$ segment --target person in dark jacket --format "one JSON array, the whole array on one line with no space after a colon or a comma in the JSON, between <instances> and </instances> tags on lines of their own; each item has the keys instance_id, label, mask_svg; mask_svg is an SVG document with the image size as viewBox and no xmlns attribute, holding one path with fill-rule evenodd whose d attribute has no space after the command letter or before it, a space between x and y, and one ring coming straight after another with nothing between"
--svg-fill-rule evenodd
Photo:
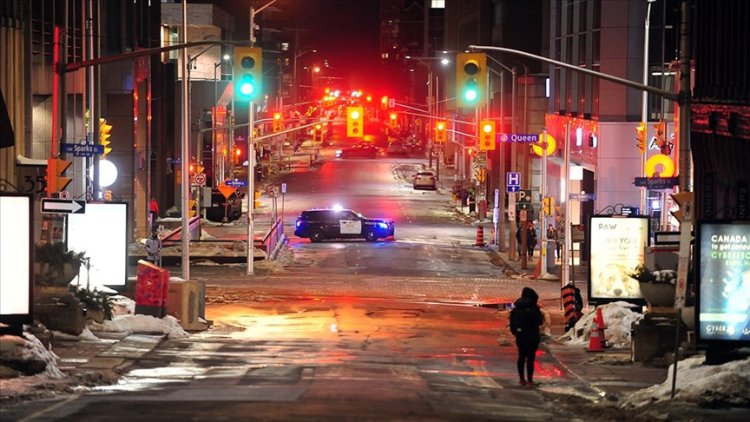
<instances>
[{"instance_id":1,"label":"person in dark jacket","mask_svg":"<svg viewBox=\"0 0 750 422\"><path fill-rule=\"evenodd\" d=\"M533 378L535 355L541 340L540 328L544 320L543 315L538 305L538 294L532 289L524 286L521 296L515 303L510 315L510 328L512 333L515 337L518 350L517 368L521 385L534 385ZM524 377L524 366L526 370L526 377Z\"/></svg>"}]
</instances>

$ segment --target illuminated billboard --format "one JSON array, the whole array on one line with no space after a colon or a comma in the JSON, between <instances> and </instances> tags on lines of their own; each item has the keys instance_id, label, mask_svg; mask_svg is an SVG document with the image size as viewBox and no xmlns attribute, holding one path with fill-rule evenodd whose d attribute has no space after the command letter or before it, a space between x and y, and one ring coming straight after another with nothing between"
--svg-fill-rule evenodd
<instances>
[{"instance_id":1,"label":"illuminated billboard","mask_svg":"<svg viewBox=\"0 0 750 422\"><path fill-rule=\"evenodd\" d=\"M698 258L697 267L699 272L696 289L697 321L697 340L702 343L743 342L750 344L750 221L699 221L697 232Z\"/></svg>"},{"instance_id":2,"label":"illuminated billboard","mask_svg":"<svg viewBox=\"0 0 750 422\"><path fill-rule=\"evenodd\" d=\"M85 252L86 256L90 258L90 268L87 275L87 269L82 266L79 274L78 281L83 287L88 285L92 288L99 286L105 286L117 289L124 287L127 279L127 203L87 203L85 214L72 214L68 215L67 234L67 245L69 249L78 252Z\"/></svg>"},{"instance_id":3,"label":"illuminated billboard","mask_svg":"<svg viewBox=\"0 0 750 422\"><path fill-rule=\"evenodd\" d=\"M642 302L642 297L638 281L629 276L637 266L644 263L644 252L649 240L649 218L644 216L592 216L589 223L590 231L589 244L590 250L589 289L588 293L590 302L599 303L621 300Z\"/></svg>"},{"instance_id":4,"label":"illuminated billboard","mask_svg":"<svg viewBox=\"0 0 750 422\"><path fill-rule=\"evenodd\" d=\"M12 326L19 326L32 323L33 300L32 295L33 284L32 259L33 236L32 225L32 198L28 195L9 193L0 193L0 259L0 322Z\"/></svg>"}]
</instances>

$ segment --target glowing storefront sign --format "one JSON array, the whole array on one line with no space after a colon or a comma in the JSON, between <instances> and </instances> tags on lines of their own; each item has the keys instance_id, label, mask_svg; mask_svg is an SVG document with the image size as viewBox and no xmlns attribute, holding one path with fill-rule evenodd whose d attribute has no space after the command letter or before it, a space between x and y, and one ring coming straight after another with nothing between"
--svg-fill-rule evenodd
<instances>
[{"instance_id":1,"label":"glowing storefront sign","mask_svg":"<svg viewBox=\"0 0 750 422\"><path fill-rule=\"evenodd\" d=\"M32 220L32 202L30 196L12 193L0 193L0 259L0 322L13 326L19 326L33 323L32 311L33 307L32 290L33 283L32 272L32 247L33 243Z\"/></svg>"},{"instance_id":2,"label":"glowing storefront sign","mask_svg":"<svg viewBox=\"0 0 750 422\"><path fill-rule=\"evenodd\" d=\"M116 287L125 285L127 278L127 203L107 203L87 203L85 214L72 214L68 216L68 229L67 236L68 248L77 251L85 252L86 256L90 258L90 269L87 275L87 269L82 267L79 274L78 282L85 287L89 283L91 287L103 286Z\"/></svg>"},{"instance_id":3,"label":"glowing storefront sign","mask_svg":"<svg viewBox=\"0 0 750 422\"><path fill-rule=\"evenodd\" d=\"M750 344L750 221L732 222L707 222L699 221L697 243L699 247L698 268L699 273L696 289L697 293L698 341L703 343L726 342L744 342Z\"/></svg>"},{"instance_id":4,"label":"glowing storefront sign","mask_svg":"<svg viewBox=\"0 0 750 422\"><path fill-rule=\"evenodd\" d=\"M649 232L649 217L626 217L592 216L590 220L590 242L589 299L593 302L604 302L618 300L642 300L639 282L628 275L639 265L644 263L644 248L648 246Z\"/></svg>"}]
</instances>

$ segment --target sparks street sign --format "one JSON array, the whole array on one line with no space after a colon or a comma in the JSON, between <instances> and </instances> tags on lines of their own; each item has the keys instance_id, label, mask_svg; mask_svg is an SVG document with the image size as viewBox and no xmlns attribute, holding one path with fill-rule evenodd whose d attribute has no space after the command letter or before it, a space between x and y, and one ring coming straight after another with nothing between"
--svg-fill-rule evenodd
<instances>
[{"instance_id":1,"label":"sparks street sign","mask_svg":"<svg viewBox=\"0 0 750 422\"><path fill-rule=\"evenodd\" d=\"M64 152L68 153L72 153L76 157L92 157L96 155L102 155L104 152L104 146L96 144L80 144L62 143L62 147Z\"/></svg>"},{"instance_id":2,"label":"sparks street sign","mask_svg":"<svg viewBox=\"0 0 750 422\"><path fill-rule=\"evenodd\" d=\"M41 213L54 213L77 214L84 214L86 202L85 201L69 200L49 198L41 198Z\"/></svg>"},{"instance_id":3,"label":"sparks street sign","mask_svg":"<svg viewBox=\"0 0 750 422\"><path fill-rule=\"evenodd\" d=\"M679 184L679 177L659 178L636 177L634 180L634 185L638 187L646 187L652 190L672 189L675 186Z\"/></svg>"},{"instance_id":4,"label":"sparks street sign","mask_svg":"<svg viewBox=\"0 0 750 422\"><path fill-rule=\"evenodd\" d=\"M510 134L500 133L502 134L497 134L497 138L499 142L506 142L529 143L537 143L539 140L539 134Z\"/></svg>"},{"instance_id":5,"label":"sparks street sign","mask_svg":"<svg viewBox=\"0 0 750 422\"><path fill-rule=\"evenodd\" d=\"M235 188L239 188L246 187L247 185L247 181L242 179L234 179L230 180L227 180L223 183L226 185Z\"/></svg>"},{"instance_id":6,"label":"sparks street sign","mask_svg":"<svg viewBox=\"0 0 750 422\"><path fill-rule=\"evenodd\" d=\"M596 197L595 193L570 193L569 195L569 199L571 200L586 201L594 200Z\"/></svg>"}]
</instances>

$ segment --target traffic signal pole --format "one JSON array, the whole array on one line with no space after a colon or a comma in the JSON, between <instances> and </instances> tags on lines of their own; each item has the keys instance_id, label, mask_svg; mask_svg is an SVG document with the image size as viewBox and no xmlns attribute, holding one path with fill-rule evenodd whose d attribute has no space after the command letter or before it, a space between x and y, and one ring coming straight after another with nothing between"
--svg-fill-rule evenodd
<instances>
[{"instance_id":1,"label":"traffic signal pole","mask_svg":"<svg viewBox=\"0 0 750 422\"><path fill-rule=\"evenodd\" d=\"M183 47L182 52L181 69L182 79L181 90L182 94L181 109L181 122L182 126L181 141L181 208L182 212L181 223L181 246L182 250L181 263L182 278L185 280L190 280L190 268L189 245L190 238L189 225L189 215L190 211L189 206L190 193L189 178L189 133L190 128L188 102L188 82L187 78L188 66L188 60L187 47ZM182 44L187 43L187 0L182 0Z\"/></svg>"}]
</instances>

